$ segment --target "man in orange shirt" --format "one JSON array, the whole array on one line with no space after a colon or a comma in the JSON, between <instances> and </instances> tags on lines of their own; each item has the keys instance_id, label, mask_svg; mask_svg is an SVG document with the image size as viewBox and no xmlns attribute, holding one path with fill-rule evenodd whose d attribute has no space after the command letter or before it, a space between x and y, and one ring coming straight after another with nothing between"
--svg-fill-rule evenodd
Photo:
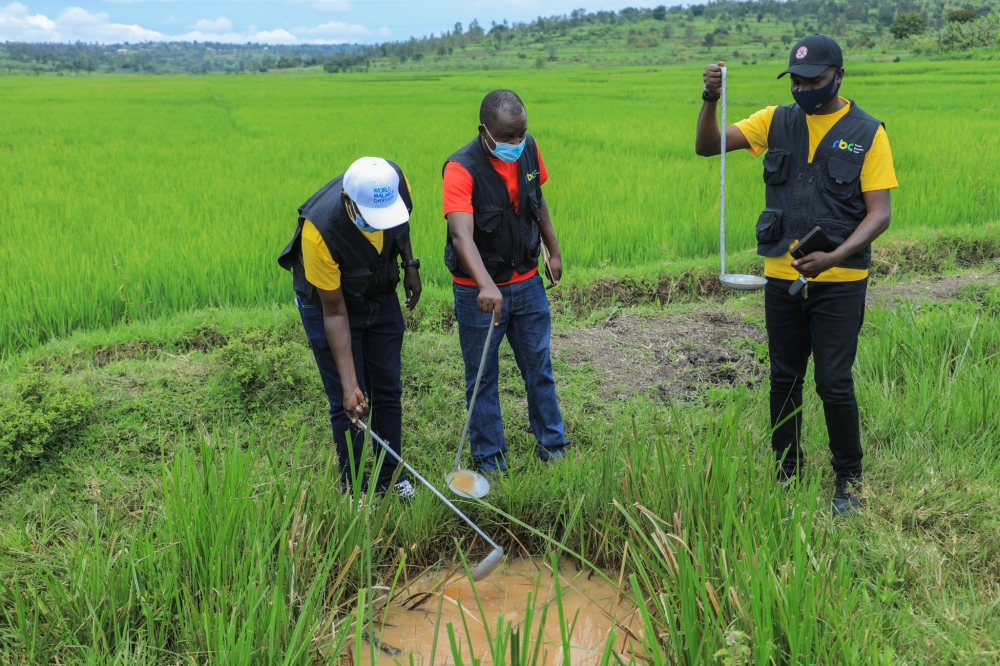
<instances>
[{"instance_id":1,"label":"man in orange shirt","mask_svg":"<svg viewBox=\"0 0 1000 666\"><path fill-rule=\"evenodd\" d=\"M777 480L784 485L801 474L801 419L802 385L810 353L814 358L816 389L822 399L836 480L832 509L835 516L848 516L861 506L862 454L859 417L852 372L864 311L872 242L888 228L890 219L890 190L897 186L888 139L883 124L838 94L844 75L842 50L833 38L814 34L799 41L791 50L788 67L779 77L789 73L794 104L768 107L725 129L728 150L747 149L754 157L767 150L763 162L767 204L756 225L758 253L765 257L765 314L771 365L770 410L773 448L778 462ZM705 67L702 109L698 119L696 153L705 156L720 154L721 134L715 115L721 84L721 63ZM796 243L817 225L838 247L830 252L814 252L794 261L790 253ZM808 279L800 292L793 288L800 275Z\"/></svg>"},{"instance_id":2,"label":"man in orange shirt","mask_svg":"<svg viewBox=\"0 0 1000 666\"><path fill-rule=\"evenodd\" d=\"M447 159L443 171L443 205L449 228L444 260L453 277L453 290L467 385L467 402L471 397L489 326L497 326L488 355L470 425L470 446L476 468L485 473L506 471L507 452L498 392L498 349L506 335L525 384L530 422L536 441L536 452L543 461L561 459L568 444L558 404L549 351L551 323L549 305L542 280L538 274L538 259L542 241L551 254L546 266L555 285L562 275L561 254L541 187L548 175L533 137L527 134L527 114L521 99L511 90L494 90L482 100L477 137Z\"/></svg>"}]
</instances>

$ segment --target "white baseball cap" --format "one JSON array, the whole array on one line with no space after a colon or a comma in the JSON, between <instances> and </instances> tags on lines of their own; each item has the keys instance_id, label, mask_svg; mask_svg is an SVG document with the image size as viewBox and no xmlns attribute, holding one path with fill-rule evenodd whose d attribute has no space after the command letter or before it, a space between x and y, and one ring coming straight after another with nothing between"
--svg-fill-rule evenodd
<instances>
[{"instance_id":1,"label":"white baseball cap","mask_svg":"<svg viewBox=\"0 0 1000 666\"><path fill-rule=\"evenodd\" d=\"M352 163L343 178L343 188L348 197L355 202L365 222L372 227L382 230L398 226L408 221L409 213L403 199L399 195L400 178L394 168L384 159L376 157L363 157Z\"/></svg>"}]
</instances>

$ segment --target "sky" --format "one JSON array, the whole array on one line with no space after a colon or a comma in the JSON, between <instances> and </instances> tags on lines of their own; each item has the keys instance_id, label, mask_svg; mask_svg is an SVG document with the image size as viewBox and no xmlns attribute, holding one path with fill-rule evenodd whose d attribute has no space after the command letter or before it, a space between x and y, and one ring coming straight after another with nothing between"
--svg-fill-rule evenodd
<instances>
[{"instance_id":1,"label":"sky","mask_svg":"<svg viewBox=\"0 0 1000 666\"><path fill-rule=\"evenodd\" d=\"M116 43L154 41L213 41L238 43L305 44L372 43L407 39L451 30L457 21L466 28L474 18L488 30L493 21L530 21L540 15L566 14L580 6L582 0L369 0L26 0L5 4L0 0L0 41ZM601 0L601 5L585 7L588 11L617 10L627 6L678 5L678 0Z\"/></svg>"}]
</instances>

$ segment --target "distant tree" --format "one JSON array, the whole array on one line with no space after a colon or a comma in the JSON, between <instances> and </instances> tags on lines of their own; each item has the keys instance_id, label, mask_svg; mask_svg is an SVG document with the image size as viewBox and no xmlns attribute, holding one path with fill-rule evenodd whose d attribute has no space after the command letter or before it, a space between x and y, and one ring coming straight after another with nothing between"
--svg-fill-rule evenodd
<instances>
[{"instance_id":1,"label":"distant tree","mask_svg":"<svg viewBox=\"0 0 1000 666\"><path fill-rule=\"evenodd\" d=\"M901 12L896 16L895 20L889 28L894 37L898 39L903 39L910 36L923 33L925 25L925 17L919 12Z\"/></svg>"},{"instance_id":2,"label":"distant tree","mask_svg":"<svg viewBox=\"0 0 1000 666\"><path fill-rule=\"evenodd\" d=\"M979 18L979 13L975 10L964 8L959 9L955 9L948 12L946 17L948 22L957 23L964 23L974 21Z\"/></svg>"},{"instance_id":3,"label":"distant tree","mask_svg":"<svg viewBox=\"0 0 1000 666\"><path fill-rule=\"evenodd\" d=\"M702 16L705 11L705 5L695 5L690 8L691 14L696 17Z\"/></svg>"},{"instance_id":4,"label":"distant tree","mask_svg":"<svg viewBox=\"0 0 1000 666\"><path fill-rule=\"evenodd\" d=\"M715 40L715 33L705 33L703 40L704 46L710 48L714 46Z\"/></svg>"},{"instance_id":5,"label":"distant tree","mask_svg":"<svg viewBox=\"0 0 1000 666\"><path fill-rule=\"evenodd\" d=\"M454 26L453 32L457 35L461 35L463 32L463 27L461 22L456 22Z\"/></svg>"},{"instance_id":6,"label":"distant tree","mask_svg":"<svg viewBox=\"0 0 1000 666\"><path fill-rule=\"evenodd\" d=\"M667 13L667 9L665 5L659 5L653 9L652 14L652 18L659 21L665 21Z\"/></svg>"}]
</instances>

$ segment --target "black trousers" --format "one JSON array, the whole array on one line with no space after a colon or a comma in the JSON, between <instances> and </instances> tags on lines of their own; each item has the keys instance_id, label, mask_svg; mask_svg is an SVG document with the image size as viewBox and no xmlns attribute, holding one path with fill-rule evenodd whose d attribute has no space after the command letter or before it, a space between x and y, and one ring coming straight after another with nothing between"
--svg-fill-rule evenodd
<instances>
[{"instance_id":1,"label":"black trousers","mask_svg":"<svg viewBox=\"0 0 1000 666\"><path fill-rule=\"evenodd\" d=\"M799 463L803 456L801 445L801 412L789 418L802 404L802 387L810 353L814 358L816 390L823 403L834 472L854 477L861 475L863 454L860 439L859 411L855 394L852 368L856 355L859 333L863 323L867 280L836 283L810 282L806 299L802 292L794 296L787 294L791 281L769 279L765 289L765 311L771 367L770 410L773 449L778 459Z\"/></svg>"},{"instance_id":2,"label":"black trousers","mask_svg":"<svg viewBox=\"0 0 1000 666\"><path fill-rule=\"evenodd\" d=\"M370 300L366 312L349 312L353 359L358 385L366 397L372 410L371 426L397 454L401 455L402 388L401 383L401 353L404 330L404 323L397 295L392 293L380 303ZM331 424L341 472L341 482L345 488L350 485L352 476L361 478L363 492L368 490L368 475L359 468L363 455L364 432L353 429L343 407L343 390L339 372L325 332L322 308L299 302L298 306L304 327L318 367L329 403ZM377 492L387 490L398 463L387 453L375 484ZM381 448L372 440L372 458L382 454ZM356 468L352 471L349 460L352 454ZM348 452L348 433L352 435ZM399 480L406 479L402 473Z\"/></svg>"}]
</instances>

